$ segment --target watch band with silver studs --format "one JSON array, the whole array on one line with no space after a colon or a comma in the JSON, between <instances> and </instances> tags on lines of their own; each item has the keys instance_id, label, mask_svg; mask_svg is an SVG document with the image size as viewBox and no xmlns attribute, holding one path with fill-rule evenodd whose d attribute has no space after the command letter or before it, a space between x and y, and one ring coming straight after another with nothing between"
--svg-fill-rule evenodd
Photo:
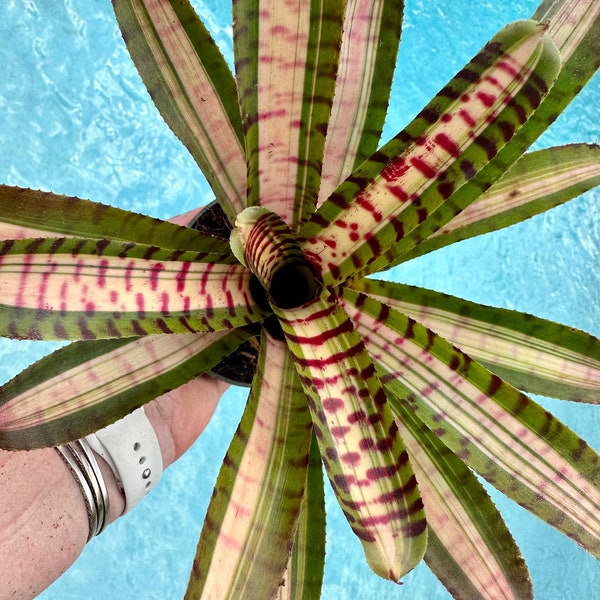
<instances>
[{"instance_id":1,"label":"watch band with silver studs","mask_svg":"<svg viewBox=\"0 0 600 600\"><path fill-rule=\"evenodd\" d=\"M142 407L107 427L85 438L91 448L107 462L114 474L118 484L125 497L125 513L129 512L136 505L156 486L162 474L163 469L162 454L154 428L147 417Z\"/></svg>"}]
</instances>

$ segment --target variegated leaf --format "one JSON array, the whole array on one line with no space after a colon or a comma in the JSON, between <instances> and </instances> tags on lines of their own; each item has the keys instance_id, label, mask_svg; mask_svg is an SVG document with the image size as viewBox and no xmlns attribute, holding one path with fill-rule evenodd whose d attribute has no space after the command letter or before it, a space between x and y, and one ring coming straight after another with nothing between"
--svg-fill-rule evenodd
<instances>
[{"instance_id":1,"label":"variegated leaf","mask_svg":"<svg viewBox=\"0 0 600 600\"><path fill-rule=\"evenodd\" d=\"M527 154L517 161L508 172L463 211L438 230L433 235L394 262L404 262L452 243L503 228L522 221L555 207L576 197L600 184L600 147L595 145L574 144L565 146L549 148Z\"/></svg>"},{"instance_id":2,"label":"variegated leaf","mask_svg":"<svg viewBox=\"0 0 600 600\"><path fill-rule=\"evenodd\" d=\"M399 431L407 447L423 499L429 528L429 538L425 561L450 592L455 600L485 599L490 600L524 600L533 598L533 592L526 564L502 517L480 483L467 466L432 433L405 404L404 397L390 396L390 403L396 415Z\"/></svg>"},{"instance_id":3,"label":"variegated leaf","mask_svg":"<svg viewBox=\"0 0 600 600\"><path fill-rule=\"evenodd\" d=\"M532 18L541 22L560 53L561 65L556 80L531 117L516 133L507 145L500 149L492 161L497 171L503 173L509 171L511 166L537 139L554 121L585 85L599 67L598 55L600 54L600 6L593 0L549 0L542 3ZM485 172L476 175L462 187L461 193L464 198L476 198L493 183ZM446 214L443 205L437 217L440 223L445 223L454 216ZM419 236L420 240L428 238L425 232ZM387 263L396 264L397 258ZM461 199L464 208L466 203Z\"/></svg>"},{"instance_id":4,"label":"variegated leaf","mask_svg":"<svg viewBox=\"0 0 600 600\"><path fill-rule=\"evenodd\" d=\"M589 60L582 60L582 56L597 58L594 49L600 48L597 34L600 16L600 5L593 0L543 0L535 12L532 18L548 25L549 32L560 50L564 63L568 64L572 58L581 63L591 64ZM583 77L584 73L580 70L577 77Z\"/></svg>"},{"instance_id":5,"label":"variegated leaf","mask_svg":"<svg viewBox=\"0 0 600 600\"><path fill-rule=\"evenodd\" d=\"M240 265L221 262L222 256L207 253L165 250L147 245L75 238L40 238L32 240L6 240L0 244L0 332L7 337L37 339L90 339L133 336L160 333L178 333L211 331L244 325L264 317L251 296L249 288L250 273Z\"/></svg>"},{"instance_id":6,"label":"variegated leaf","mask_svg":"<svg viewBox=\"0 0 600 600\"><path fill-rule=\"evenodd\" d=\"M232 222L236 214L245 207L246 167L241 122L234 79L213 39L187 0L113 0L116 16L130 54L161 115L190 152L204 173L224 211Z\"/></svg>"},{"instance_id":7,"label":"variegated leaf","mask_svg":"<svg viewBox=\"0 0 600 600\"><path fill-rule=\"evenodd\" d=\"M334 300L325 293L301 308L275 311L280 321L308 399L323 461L338 501L353 530L362 543L369 566L380 576L397 581L421 560L426 544L426 521L415 477L386 400L386 396L360 338L347 316Z\"/></svg>"},{"instance_id":8,"label":"variegated leaf","mask_svg":"<svg viewBox=\"0 0 600 600\"><path fill-rule=\"evenodd\" d=\"M253 331L240 328L231 332L226 331L204 334L146 336L139 338L77 342L56 351L31 366L0 388L0 447L10 450L58 445L87 435L121 418L143 404L209 370L251 336Z\"/></svg>"},{"instance_id":9,"label":"variegated leaf","mask_svg":"<svg viewBox=\"0 0 600 600\"><path fill-rule=\"evenodd\" d=\"M108 239L119 241L139 243L174 250L204 252L219 255L219 262L231 262L232 256L228 260L229 248L227 242L212 236L206 235L192 229L114 207L83 199L23 188L0 185L0 240L48 237L78 237L88 239Z\"/></svg>"},{"instance_id":10,"label":"variegated leaf","mask_svg":"<svg viewBox=\"0 0 600 600\"><path fill-rule=\"evenodd\" d=\"M478 195L461 196L462 186L481 171L485 171L485 182L491 182L502 174L502 170L485 168L535 110L553 82L559 67L559 59L555 48L542 27L531 21L521 21L506 27L444 88L407 128L375 154L340 186L301 231L305 253L327 286L334 285L347 279L386 268L392 261L429 235L462 209ZM438 218L443 205L445 218Z\"/></svg>"},{"instance_id":11,"label":"variegated leaf","mask_svg":"<svg viewBox=\"0 0 600 600\"><path fill-rule=\"evenodd\" d=\"M600 52L600 4L594 0L544 0L538 8L532 18L542 23L548 29L548 34L553 40L560 52L562 61L560 72L554 85L534 116L524 128L519 132L515 141L523 147L528 147L557 117L581 90L600 66L598 59Z\"/></svg>"},{"instance_id":12,"label":"variegated leaf","mask_svg":"<svg viewBox=\"0 0 600 600\"><path fill-rule=\"evenodd\" d=\"M310 453L310 459L306 485L303 498L292 552L280 587L275 600L318 600L321 596L325 557L325 541L326 531L323 474L323 469L317 439L313 436Z\"/></svg>"},{"instance_id":13,"label":"variegated leaf","mask_svg":"<svg viewBox=\"0 0 600 600\"><path fill-rule=\"evenodd\" d=\"M353 283L352 287L407 315L440 335L516 387L528 392L574 401L600 403L600 340L584 332L518 311L489 307L437 292L396 283L364 279Z\"/></svg>"},{"instance_id":14,"label":"variegated leaf","mask_svg":"<svg viewBox=\"0 0 600 600\"><path fill-rule=\"evenodd\" d=\"M325 135L330 114L341 40L344 2L284 2L276 0L236 0L233 4L234 30L234 49L240 102L243 118L248 165L248 205L262 205L279 214L294 231L314 210L318 193Z\"/></svg>"},{"instance_id":15,"label":"variegated leaf","mask_svg":"<svg viewBox=\"0 0 600 600\"><path fill-rule=\"evenodd\" d=\"M501 148L490 164L500 173L510 172L511 166L552 123L584 86L599 67L598 56L600 52L600 6L591 0L550 0L541 4L532 18L540 21L555 44L561 56L560 70L556 80L531 117L516 133L507 145ZM464 200L476 198L494 182L485 171L471 179L462 187L460 202L463 208L469 203ZM425 242L422 249L416 249L411 255L416 256L436 247L441 243L439 239ZM436 216L439 223L446 223L455 214L448 214L446 205L442 205ZM410 256L404 257L385 257L380 263L396 264L401 260L408 260ZM427 231L418 233L417 242L428 238Z\"/></svg>"},{"instance_id":16,"label":"variegated leaf","mask_svg":"<svg viewBox=\"0 0 600 600\"><path fill-rule=\"evenodd\" d=\"M404 0L347 0L346 6L338 72L330 120L326 137L318 205L322 203L344 179L376 150L384 124L400 39L404 6Z\"/></svg>"},{"instance_id":17,"label":"variegated leaf","mask_svg":"<svg viewBox=\"0 0 600 600\"><path fill-rule=\"evenodd\" d=\"M285 344L264 333L258 367L249 400L239 426L225 457L207 513L185 598L264 600L275 596L288 561L306 481L312 426L302 390Z\"/></svg>"},{"instance_id":18,"label":"variegated leaf","mask_svg":"<svg viewBox=\"0 0 600 600\"><path fill-rule=\"evenodd\" d=\"M561 67L555 82L533 115L504 148L500 149L492 163L499 172L510 172L511 166L552 123L584 86L599 67L597 57L600 52L600 6L591 0L550 0L539 7L533 18L541 22L554 42L561 55ZM475 198L493 182L484 174L478 174L464 185L460 192L466 198ZM422 248L418 248L403 257L386 257L384 261L392 265L440 246L442 241L449 243L452 239L437 238L433 240L426 240ZM442 223L446 223L448 218L443 205L436 218ZM418 235L418 240L426 239L426 233ZM504 217L497 222L503 226Z\"/></svg>"},{"instance_id":19,"label":"variegated leaf","mask_svg":"<svg viewBox=\"0 0 600 600\"><path fill-rule=\"evenodd\" d=\"M360 338L348 318L330 293L316 286L316 280L303 261L300 249L290 230L281 218L261 207L250 207L238 216L232 242L232 250L254 273L279 321L292 355L307 397L322 458L338 500L352 528L361 541L371 568L381 576L396 581L415 566L422 558L426 543L426 525L422 504L412 469L387 403L385 393ZM303 296L290 293L290 289L311 291Z\"/></svg>"},{"instance_id":20,"label":"variegated leaf","mask_svg":"<svg viewBox=\"0 0 600 600\"><path fill-rule=\"evenodd\" d=\"M600 456L572 431L542 407L426 328L373 299L349 290L344 290L343 307L352 318L381 374L386 386L393 392L395 386L400 386L400 396L404 396L406 387L410 392L404 401L438 437L465 462L498 489L536 515L575 540L596 557L600 557Z\"/></svg>"}]
</instances>

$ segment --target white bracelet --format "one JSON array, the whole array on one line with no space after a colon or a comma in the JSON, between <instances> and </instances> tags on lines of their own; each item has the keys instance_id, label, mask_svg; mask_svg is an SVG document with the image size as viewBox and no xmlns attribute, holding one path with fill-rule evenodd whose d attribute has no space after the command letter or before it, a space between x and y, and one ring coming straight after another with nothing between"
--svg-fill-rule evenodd
<instances>
[{"instance_id":1,"label":"white bracelet","mask_svg":"<svg viewBox=\"0 0 600 600\"><path fill-rule=\"evenodd\" d=\"M92 449L107 462L114 474L118 484L125 496L126 503L124 513L128 512L142 500L158 483L163 471L162 454L154 428L145 414L143 408L139 408L113 424L85 438Z\"/></svg>"}]
</instances>

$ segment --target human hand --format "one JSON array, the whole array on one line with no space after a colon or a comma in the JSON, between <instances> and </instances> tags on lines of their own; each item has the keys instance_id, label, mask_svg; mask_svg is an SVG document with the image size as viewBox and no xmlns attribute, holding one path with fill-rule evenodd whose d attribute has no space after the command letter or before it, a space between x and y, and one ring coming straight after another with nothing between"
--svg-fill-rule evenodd
<instances>
[{"instance_id":1,"label":"human hand","mask_svg":"<svg viewBox=\"0 0 600 600\"><path fill-rule=\"evenodd\" d=\"M0 450L0 565L0 598L33 598L54 581L76 560L86 543L89 527L85 503L77 483L69 470L53 448L43 448L38 450L14 452ZM200 376L147 404L145 411L157 435L165 469L185 452L204 430L228 384L206 376ZM111 508L109 521L113 521L124 512L125 500L108 465L98 458L108 489Z\"/></svg>"}]
</instances>

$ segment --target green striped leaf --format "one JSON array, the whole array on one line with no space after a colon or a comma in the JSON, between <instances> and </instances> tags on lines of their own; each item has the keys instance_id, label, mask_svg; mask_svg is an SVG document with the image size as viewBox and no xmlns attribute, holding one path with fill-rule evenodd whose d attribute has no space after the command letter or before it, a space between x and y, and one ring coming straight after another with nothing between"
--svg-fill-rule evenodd
<instances>
[{"instance_id":1,"label":"green striped leaf","mask_svg":"<svg viewBox=\"0 0 600 600\"><path fill-rule=\"evenodd\" d=\"M147 245L75 238L40 238L32 240L8 240L0 244L0 333L7 337L37 339L90 339L133 336L160 333L179 333L213 331L247 324L263 318L263 313L252 299L249 287L251 274L240 265L220 262L223 256L205 253L165 250Z\"/></svg>"},{"instance_id":2,"label":"green striped leaf","mask_svg":"<svg viewBox=\"0 0 600 600\"><path fill-rule=\"evenodd\" d=\"M280 215L294 231L313 212L317 199L326 129L330 114L340 47L344 2L269 2L258 0L237 0L233 5L234 29L234 49L240 102L244 123L248 169L248 204L263 206Z\"/></svg>"},{"instance_id":3,"label":"green striped leaf","mask_svg":"<svg viewBox=\"0 0 600 600\"><path fill-rule=\"evenodd\" d=\"M140 243L168 249L215 253L221 255L220 262L226 262L229 249L226 241L202 233L198 231L139 214L91 201L47 192L0 185L0 240L62 236L113 240Z\"/></svg>"},{"instance_id":4,"label":"green striped leaf","mask_svg":"<svg viewBox=\"0 0 600 600\"><path fill-rule=\"evenodd\" d=\"M311 432L310 416L302 390L285 344L264 334L257 372L241 422L225 457L207 513L185 598L205 598L263 600L274 596L281 582L288 560L306 482Z\"/></svg>"},{"instance_id":5,"label":"green striped leaf","mask_svg":"<svg viewBox=\"0 0 600 600\"><path fill-rule=\"evenodd\" d=\"M282 584L278 590L275 600L318 600L321 596L325 557L325 537L326 531L323 476L322 464L317 441L313 435L310 452L310 459L306 485L302 502L294 544Z\"/></svg>"},{"instance_id":6,"label":"green striped leaf","mask_svg":"<svg viewBox=\"0 0 600 600\"><path fill-rule=\"evenodd\" d=\"M347 0L346 6L338 72L335 87L335 92L325 144L321 182L318 204L320 205L351 172L376 151L385 120L400 39L404 6L404 0Z\"/></svg>"},{"instance_id":7,"label":"green striped leaf","mask_svg":"<svg viewBox=\"0 0 600 600\"><path fill-rule=\"evenodd\" d=\"M543 319L516 311L489 307L437 292L396 283L368 280L353 282L353 288L376 298L383 303L412 318L443 337L516 387L527 392L574 401L600 403L600 340L584 332Z\"/></svg>"},{"instance_id":8,"label":"green striped leaf","mask_svg":"<svg viewBox=\"0 0 600 600\"><path fill-rule=\"evenodd\" d=\"M169 126L190 152L202 170L219 202L231 221L245 207L246 167L241 122L234 79L214 41L187 0L113 0L116 16L129 52L156 106Z\"/></svg>"},{"instance_id":9,"label":"green striped leaf","mask_svg":"<svg viewBox=\"0 0 600 600\"><path fill-rule=\"evenodd\" d=\"M429 538L425 561L455 599L472 600L476 598L495 600L505 599L524 600L533 598L533 591L526 564L500 514L478 480L466 465L441 442L407 407L403 397L390 396L390 403L396 415L399 431L407 447L423 499L429 528Z\"/></svg>"},{"instance_id":10,"label":"green striped leaf","mask_svg":"<svg viewBox=\"0 0 600 600\"><path fill-rule=\"evenodd\" d=\"M530 20L507 26L444 88L407 128L374 155L339 187L302 230L303 250L327 286L337 284L349 278L383 269L395 258L408 250L443 224L438 217L426 218L445 206L447 219L462 210L467 203L465 197L455 198L462 186L486 166L535 110L551 85L558 70L559 59L555 48L542 27ZM486 182L502 175L500 169L486 173ZM418 228L418 236L410 235Z\"/></svg>"},{"instance_id":11,"label":"green striped leaf","mask_svg":"<svg viewBox=\"0 0 600 600\"><path fill-rule=\"evenodd\" d=\"M397 262L404 262L455 242L500 229L522 221L562 204L576 197L600 184L600 147L595 145L574 144L565 146L549 148L527 154L517 161L507 173L462 212L409 252L398 258Z\"/></svg>"},{"instance_id":12,"label":"green striped leaf","mask_svg":"<svg viewBox=\"0 0 600 600\"><path fill-rule=\"evenodd\" d=\"M160 335L126 339L77 342L56 351L29 367L0 388L0 447L11 450L53 446L85 436L113 422L131 412L143 404L209 370L253 335L251 330L237 329L206 334Z\"/></svg>"},{"instance_id":13,"label":"green striped leaf","mask_svg":"<svg viewBox=\"0 0 600 600\"><path fill-rule=\"evenodd\" d=\"M572 538L596 557L600 557L600 457L588 444L542 407L426 328L371 298L349 290L344 290L343 307L353 320L391 393L399 386L399 395L436 436L467 464L499 490L537 516Z\"/></svg>"}]
</instances>

